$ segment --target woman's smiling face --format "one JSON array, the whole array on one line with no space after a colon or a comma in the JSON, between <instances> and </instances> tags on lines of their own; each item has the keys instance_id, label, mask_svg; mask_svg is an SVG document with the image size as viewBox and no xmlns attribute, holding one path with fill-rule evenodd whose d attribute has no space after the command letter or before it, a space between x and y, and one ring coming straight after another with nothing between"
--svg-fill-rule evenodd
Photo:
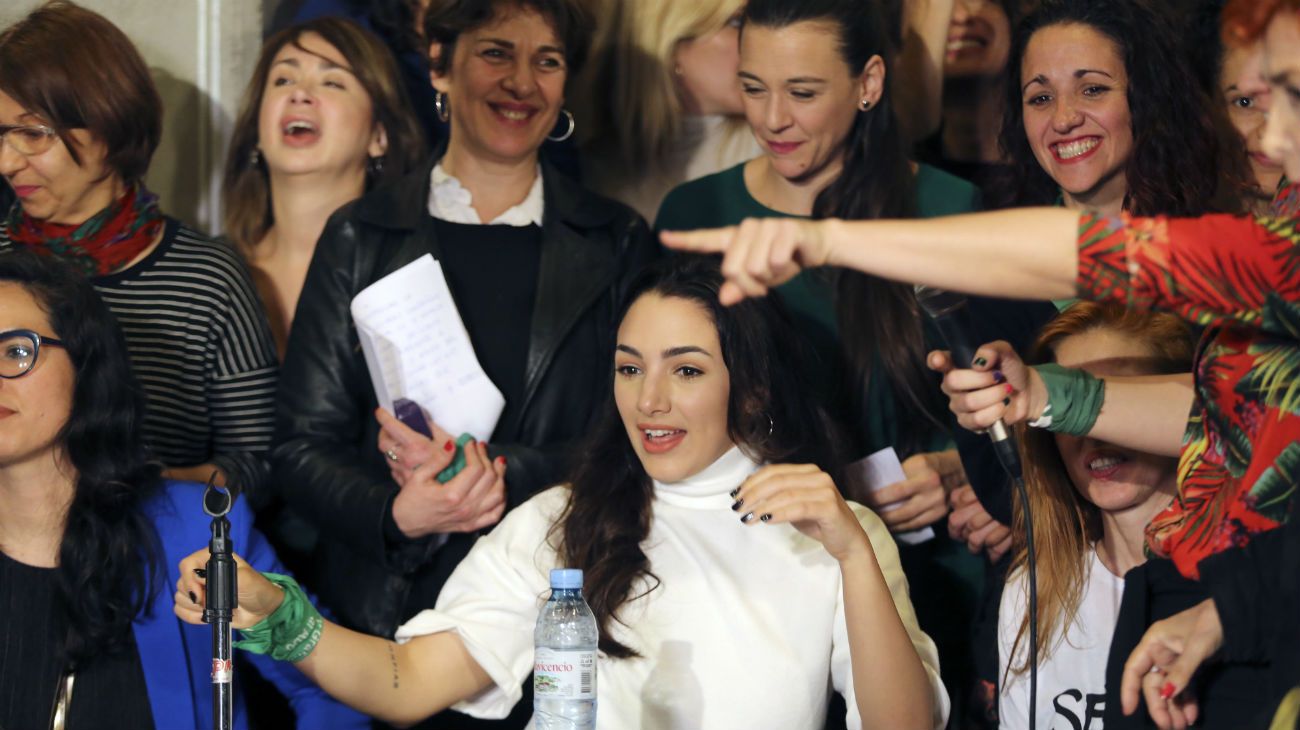
<instances>
[{"instance_id":1,"label":"woman's smiling face","mask_svg":"<svg viewBox=\"0 0 1300 730\"><path fill-rule=\"evenodd\" d=\"M1077 23L1049 25L1032 34L1024 52L1020 81L1025 133L1037 161L1061 189L1070 207L1085 207L1094 202L1122 199L1127 188L1124 170L1133 151L1133 132L1128 98L1128 75L1116 42L1090 26Z\"/></svg>"}]
</instances>

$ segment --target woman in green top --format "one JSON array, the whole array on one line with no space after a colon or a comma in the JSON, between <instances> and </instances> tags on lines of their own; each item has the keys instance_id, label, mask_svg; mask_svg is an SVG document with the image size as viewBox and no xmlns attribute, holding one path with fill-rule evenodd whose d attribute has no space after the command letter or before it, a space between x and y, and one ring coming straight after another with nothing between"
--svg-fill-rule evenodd
<instances>
[{"instance_id":1,"label":"woman in green top","mask_svg":"<svg viewBox=\"0 0 1300 730\"><path fill-rule=\"evenodd\" d=\"M746 118L764 154L748 162L677 187L666 198L655 223L659 228L676 230L737 224L744 218L781 216L859 218L945 214L977 210L980 198L976 187L938 170L909 162L886 83L887 32L874 4L852 0L751 0L743 12L739 77ZM847 485L851 497L877 509L898 500L900 507L879 513L893 532L909 531L935 523L948 515L947 487L965 479L946 429L949 414L923 361L928 344L910 286L888 283L848 271L809 271L778 290L820 359L820 371L808 378L833 414L856 434L851 456L861 456L892 445L903 459L907 480L878 493ZM972 610L982 565L943 534L941 539L904 551L903 560L921 621L930 626L943 656L944 680L956 700L961 696L961 671L967 640L963 613Z\"/></svg>"},{"instance_id":2,"label":"woman in green top","mask_svg":"<svg viewBox=\"0 0 1300 730\"><path fill-rule=\"evenodd\" d=\"M978 209L978 192L973 186L938 170L909 162L887 89L884 57L887 51L885 26L873 7L849 0L760 0L747 5L742 22L740 78L747 120L765 154L738 166L679 186L668 195L656 219L657 228L677 230L735 224L748 217L797 216L852 218L947 214ZM924 340L910 288L840 273L814 272L779 289L830 372L823 382L838 383L844 371L863 374L854 385L854 411L868 420L861 429L863 453L894 444L902 452L932 451L946 442L933 437L946 413L923 369ZM898 399L933 415L895 423L893 400ZM844 417L848 401L829 391L823 394ZM871 372L882 369L890 376L881 383L872 383ZM865 329L838 325L864 320Z\"/></svg>"}]
</instances>

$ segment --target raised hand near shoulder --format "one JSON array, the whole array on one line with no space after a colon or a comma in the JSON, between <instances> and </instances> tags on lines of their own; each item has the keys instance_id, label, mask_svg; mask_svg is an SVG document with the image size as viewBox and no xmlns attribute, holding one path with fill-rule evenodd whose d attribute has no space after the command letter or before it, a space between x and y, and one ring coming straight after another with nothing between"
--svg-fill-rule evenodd
<instances>
[{"instance_id":1,"label":"raised hand near shoulder","mask_svg":"<svg viewBox=\"0 0 1300 730\"><path fill-rule=\"evenodd\" d=\"M777 464L764 467L749 477L732 495L736 500L733 508L747 526L790 523L802 533L819 541L836 560L841 562L872 552L871 544L856 515L843 498L831 477L815 465Z\"/></svg>"}]
</instances>

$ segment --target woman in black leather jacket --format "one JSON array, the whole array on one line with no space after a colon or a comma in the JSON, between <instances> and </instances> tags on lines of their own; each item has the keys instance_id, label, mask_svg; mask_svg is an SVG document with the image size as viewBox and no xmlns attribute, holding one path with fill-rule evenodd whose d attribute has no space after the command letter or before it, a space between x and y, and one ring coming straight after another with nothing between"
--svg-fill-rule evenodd
<instances>
[{"instance_id":1,"label":"woman in black leather jacket","mask_svg":"<svg viewBox=\"0 0 1300 730\"><path fill-rule=\"evenodd\" d=\"M447 576L472 545L477 530L495 524L504 510L563 478L572 442L583 435L598 402L621 285L658 251L641 219L632 210L582 189L537 156L542 140L571 132L571 117L562 108L565 77L582 63L589 27L575 0L530 0L522 3L485 0L430 10L425 23L440 111L453 129L447 147L420 171L344 207L329 220L310 265L288 346L278 401L273 477L292 508L319 529L314 587L346 626L384 636L434 600ZM468 468L434 491L400 488L423 453L450 445L440 428L431 442L379 411L349 310L351 299L365 287L428 253L440 262L480 363L508 403L488 445L466 444Z\"/></svg>"}]
</instances>

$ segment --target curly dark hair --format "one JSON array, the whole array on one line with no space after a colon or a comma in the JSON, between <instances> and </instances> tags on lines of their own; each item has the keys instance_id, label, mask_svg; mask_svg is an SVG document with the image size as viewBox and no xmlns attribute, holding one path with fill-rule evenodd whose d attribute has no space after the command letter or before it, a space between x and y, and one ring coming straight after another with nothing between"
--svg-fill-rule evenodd
<instances>
[{"instance_id":1,"label":"curly dark hair","mask_svg":"<svg viewBox=\"0 0 1300 730\"><path fill-rule=\"evenodd\" d=\"M431 0L423 15L425 43L439 42L442 46L440 57L430 59L431 68L441 74L448 73L456 42L460 35L485 26L497 19L499 12L523 8L535 11L549 22L557 38L562 44L569 79L575 78L582 69L590 49L593 26L593 17L586 4L580 0Z\"/></svg>"},{"instance_id":2,"label":"curly dark hair","mask_svg":"<svg viewBox=\"0 0 1300 730\"><path fill-rule=\"evenodd\" d=\"M732 441L758 461L814 463L833 475L838 471L838 435L814 398L808 397L800 376L806 373L806 355L784 309L775 297L751 299L727 308L719 304L718 295L723 279L715 258L681 255L664 260L642 272L630 286L615 321L621 321L634 302L648 294L685 299L703 307L717 328L723 359L729 372L728 431ZM613 658L637 657L637 651L614 640L608 628L624 603L655 589L659 582L642 547L652 524L653 483L636 455L613 399L613 343L609 342L610 376L603 386L608 396L586 445L578 451L585 456L571 476L568 502L552 529L564 565L584 570L584 593L600 625L600 648Z\"/></svg>"},{"instance_id":3,"label":"curly dark hair","mask_svg":"<svg viewBox=\"0 0 1300 730\"><path fill-rule=\"evenodd\" d=\"M68 633L60 654L69 667L100 654L116 652L128 646L132 621L146 609L152 592L151 581L161 574L162 552L155 529L142 511L142 505L161 485L159 464L153 463L140 437L144 411L144 398L130 368L125 342L114 317L85 277L61 260L24 251L0 254L0 282L16 283L32 296L49 318L53 335L61 340L76 373L70 416L60 432L60 441L76 473L75 492L68 511L58 556L56 609L67 617Z\"/></svg>"},{"instance_id":4,"label":"curly dark hair","mask_svg":"<svg viewBox=\"0 0 1300 730\"><path fill-rule=\"evenodd\" d=\"M1035 32L1053 25L1084 24L1112 40L1118 47L1129 78L1128 94L1134 150L1124 168L1128 187L1123 209L1137 215L1197 216L1213 212L1240 212L1249 177L1244 169L1245 161L1226 148L1216 130L1210 99L1196 79L1172 30L1176 24L1147 0L1043 0L1036 9L1025 16L1015 29L1008 67L1007 103L999 142L1010 165L1007 186L1011 205L1050 205L1057 199L1059 188L1034 157L1024 130L1023 102L1020 82L1025 51Z\"/></svg>"}]
</instances>

